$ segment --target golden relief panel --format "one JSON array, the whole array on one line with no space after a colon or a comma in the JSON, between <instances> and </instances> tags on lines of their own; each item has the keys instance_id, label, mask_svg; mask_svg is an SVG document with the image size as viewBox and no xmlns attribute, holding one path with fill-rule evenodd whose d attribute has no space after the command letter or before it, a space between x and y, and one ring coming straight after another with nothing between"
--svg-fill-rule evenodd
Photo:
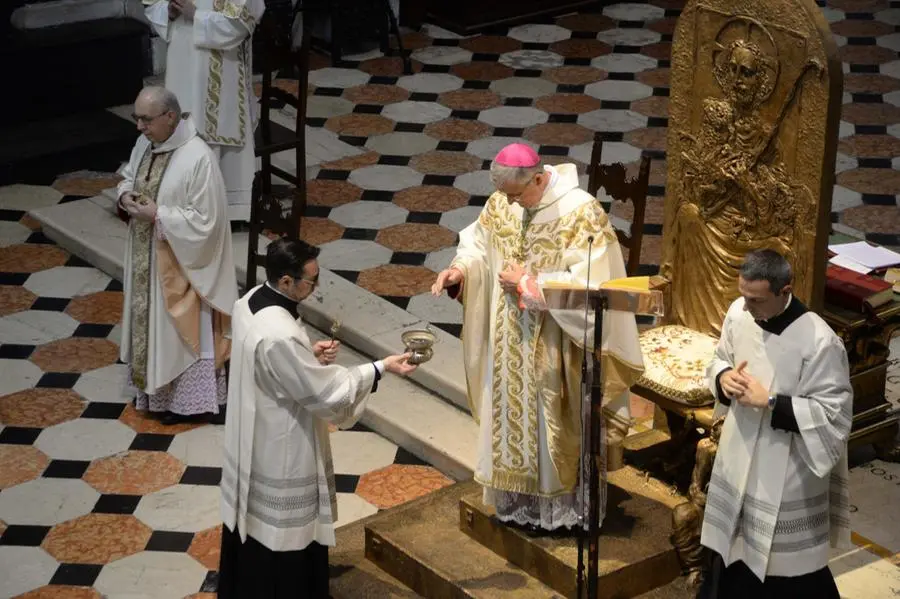
<instances>
[{"instance_id":1,"label":"golden relief panel","mask_svg":"<svg viewBox=\"0 0 900 599\"><path fill-rule=\"evenodd\" d=\"M702 3L690 2L680 18L673 47L667 191L661 274L670 282L669 322L718 336L726 308L737 296L738 269L746 252L767 247L787 255L796 272L795 288L799 298L816 309L821 295L829 221L842 77L825 21L812 0L759 0L752 2L723 1Z\"/></svg>"}]
</instances>

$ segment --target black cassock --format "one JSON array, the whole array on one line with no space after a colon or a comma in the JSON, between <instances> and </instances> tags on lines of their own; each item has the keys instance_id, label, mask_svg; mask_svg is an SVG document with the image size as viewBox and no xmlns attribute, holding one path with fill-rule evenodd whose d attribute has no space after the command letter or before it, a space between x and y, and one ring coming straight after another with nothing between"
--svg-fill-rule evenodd
<instances>
[{"instance_id":1,"label":"black cassock","mask_svg":"<svg viewBox=\"0 0 900 599\"><path fill-rule=\"evenodd\" d=\"M743 562L738 561L725 568L721 555L713 553L710 567L706 578L695 599L841 599L832 574L827 566L817 571L795 577L769 576L762 583Z\"/></svg>"},{"instance_id":2,"label":"black cassock","mask_svg":"<svg viewBox=\"0 0 900 599\"><path fill-rule=\"evenodd\" d=\"M218 599L329 599L329 571L327 547L316 542L299 551L272 551L248 535L245 543L241 542L240 535L223 526L218 587Z\"/></svg>"}]
</instances>

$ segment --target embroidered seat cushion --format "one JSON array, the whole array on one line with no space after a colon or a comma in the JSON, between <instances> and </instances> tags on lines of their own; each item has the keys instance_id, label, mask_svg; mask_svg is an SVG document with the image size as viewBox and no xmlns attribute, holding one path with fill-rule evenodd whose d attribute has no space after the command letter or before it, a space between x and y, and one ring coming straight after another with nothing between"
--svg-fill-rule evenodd
<instances>
[{"instance_id":1,"label":"embroidered seat cushion","mask_svg":"<svg viewBox=\"0 0 900 599\"><path fill-rule=\"evenodd\" d=\"M706 377L706 369L714 354L718 342L717 338L677 325L668 325L646 330L639 338L645 366L645 371L638 384L674 401L691 406L705 406L713 403L713 398L708 388Z\"/></svg>"}]
</instances>

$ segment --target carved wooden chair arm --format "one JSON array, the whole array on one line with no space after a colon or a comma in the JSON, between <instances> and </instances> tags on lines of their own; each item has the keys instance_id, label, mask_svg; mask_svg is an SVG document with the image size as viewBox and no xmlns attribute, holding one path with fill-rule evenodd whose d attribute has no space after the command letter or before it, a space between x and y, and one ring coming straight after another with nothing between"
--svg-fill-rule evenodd
<instances>
[{"instance_id":1,"label":"carved wooden chair arm","mask_svg":"<svg viewBox=\"0 0 900 599\"><path fill-rule=\"evenodd\" d=\"M666 288L670 285L670 281L666 278L660 275L654 275L650 277L649 285L651 290L659 290L666 291Z\"/></svg>"}]
</instances>

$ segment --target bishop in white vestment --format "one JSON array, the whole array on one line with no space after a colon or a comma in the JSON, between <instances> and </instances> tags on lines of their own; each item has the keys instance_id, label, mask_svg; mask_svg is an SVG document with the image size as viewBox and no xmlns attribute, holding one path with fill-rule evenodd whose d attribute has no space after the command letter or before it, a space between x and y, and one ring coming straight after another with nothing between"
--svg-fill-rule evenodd
<instances>
[{"instance_id":1,"label":"bishop in white vestment","mask_svg":"<svg viewBox=\"0 0 900 599\"><path fill-rule=\"evenodd\" d=\"M461 231L458 251L449 269L440 273L431 291L438 296L445 287L464 304L464 321L462 335L469 404L480 431L475 479L484 487L484 502L495 507L501 521L549 530L576 526L580 512L578 488L581 445L581 370L585 330L584 312L576 309L554 309L545 303L536 279L540 276L563 276L584 286L589 274L591 286L625 275L624 261L616 235L599 201L580 189L575 165L542 166L536 151L523 144L511 144L500 152L491 166L491 176L498 191L489 198L477 221ZM605 416L613 453L630 426L629 389L644 370L634 315L610 310L605 312L601 356L604 378ZM592 317L588 322L588 348L594 348Z\"/></svg>"},{"instance_id":2,"label":"bishop in white vestment","mask_svg":"<svg viewBox=\"0 0 900 599\"><path fill-rule=\"evenodd\" d=\"M208 143L218 157L226 186L229 220L249 221L252 185L256 169L254 150L254 134L257 115L257 103L252 84L251 35L265 10L264 0L144 0L146 16L159 36L168 43L166 55L165 87L174 92L186 109L192 113L200 136Z\"/></svg>"},{"instance_id":3,"label":"bishop in white vestment","mask_svg":"<svg viewBox=\"0 0 900 599\"><path fill-rule=\"evenodd\" d=\"M135 114L142 136L137 140L118 187L119 206L130 218L124 264L124 306L122 324L121 360L129 365L130 380L137 389L136 407L163 414L168 422L179 421L181 417L217 413L227 397L224 365L229 355L230 314L238 293L229 226L225 214L225 192L218 164L212 151L197 134L192 118L182 113L176 97L167 89L152 87L143 89L135 103Z\"/></svg>"},{"instance_id":4,"label":"bishop in white vestment","mask_svg":"<svg viewBox=\"0 0 900 599\"><path fill-rule=\"evenodd\" d=\"M384 371L404 376L416 368L406 362L408 355L398 355L348 368L334 364L337 348L331 340L312 343L297 313L298 303L310 295L318 283L317 249L299 240L281 238L267 246L266 283L251 290L235 304L233 319L233 348L229 387L230 408L226 417L220 511L224 522L218 596L223 599L328 598L328 570L327 547L335 545L335 523L338 518L328 424L351 427L364 412L370 392L374 392Z\"/></svg>"},{"instance_id":5,"label":"bishop in white vestment","mask_svg":"<svg viewBox=\"0 0 900 599\"><path fill-rule=\"evenodd\" d=\"M740 296L726 314L716 354L708 368L709 385L720 405L728 407L709 487L700 542L713 551L713 566L699 597L706 599L734 599L764 597L768 599L840 599L828 565L830 547L850 546L847 442L851 426L853 398L846 352L842 341L819 316L809 311L790 293L791 267L783 257L769 249L748 254L739 277Z\"/></svg>"}]
</instances>

